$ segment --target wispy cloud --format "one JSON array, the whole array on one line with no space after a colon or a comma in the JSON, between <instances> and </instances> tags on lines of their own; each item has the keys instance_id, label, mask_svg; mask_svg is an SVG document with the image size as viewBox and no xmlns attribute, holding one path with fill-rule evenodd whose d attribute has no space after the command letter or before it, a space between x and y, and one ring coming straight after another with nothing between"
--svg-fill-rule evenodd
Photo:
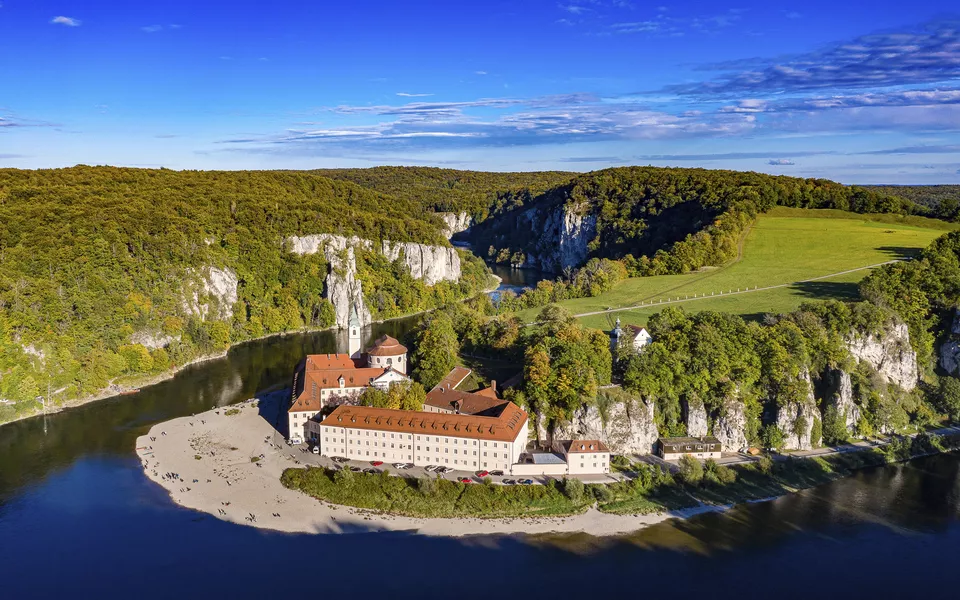
<instances>
[{"instance_id":1,"label":"wispy cloud","mask_svg":"<svg viewBox=\"0 0 960 600\"><path fill-rule=\"evenodd\" d=\"M743 11L738 9L730 9L722 13L701 15L689 17L674 17L669 15L665 7L661 7L657 14L650 19L619 22L615 22L609 26L609 32L616 34L654 34L664 36L682 36L688 33L713 34L730 27L741 20Z\"/></svg>"},{"instance_id":2,"label":"wispy cloud","mask_svg":"<svg viewBox=\"0 0 960 600\"><path fill-rule=\"evenodd\" d=\"M147 33L153 33L161 31L164 29L163 25L151 25L147 26L141 27L141 30Z\"/></svg>"},{"instance_id":3,"label":"wispy cloud","mask_svg":"<svg viewBox=\"0 0 960 600\"><path fill-rule=\"evenodd\" d=\"M77 19L65 16L56 16L51 19L50 23L72 27L79 27L83 22Z\"/></svg>"},{"instance_id":4,"label":"wispy cloud","mask_svg":"<svg viewBox=\"0 0 960 600\"><path fill-rule=\"evenodd\" d=\"M819 51L772 60L753 59L702 66L707 70L731 71L728 75L703 82L670 86L666 90L682 94L707 95L753 93L801 92L832 89L864 89L943 82L960 78L960 21L934 21L912 29L860 36L851 41L833 44Z\"/></svg>"},{"instance_id":5,"label":"wispy cloud","mask_svg":"<svg viewBox=\"0 0 960 600\"><path fill-rule=\"evenodd\" d=\"M474 72L475 75L484 76L488 74L487 72L482 70L479 70Z\"/></svg>"},{"instance_id":6,"label":"wispy cloud","mask_svg":"<svg viewBox=\"0 0 960 600\"><path fill-rule=\"evenodd\" d=\"M430 93L417 93L397 92L395 96L406 97L427 97L435 95Z\"/></svg>"},{"instance_id":7,"label":"wispy cloud","mask_svg":"<svg viewBox=\"0 0 960 600\"><path fill-rule=\"evenodd\" d=\"M312 155L341 153L345 151L382 153L386 149L442 149L452 147L497 147L569 143L583 141L630 140L723 136L749 131L754 125L752 115L686 112L679 114L650 110L635 103L620 103L586 94L569 94L528 98L487 98L463 102L412 102L401 105L360 106L342 105L322 109L343 118L377 116L381 121L375 124L341 124L312 128L296 128L272 135L221 140L222 144L251 152L277 152L280 147L295 148Z\"/></svg>"},{"instance_id":8,"label":"wispy cloud","mask_svg":"<svg viewBox=\"0 0 960 600\"><path fill-rule=\"evenodd\" d=\"M768 165L775 166L793 166L796 164L793 160L787 159L772 159L767 162Z\"/></svg>"},{"instance_id":9,"label":"wispy cloud","mask_svg":"<svg viewBox=\"0 0 960 600\"><path fill-rule=\"evenodd\" d=\"M901 147L864 152L863 154L874 155L896 155L919 154L960 154L960 144L955 144L951 145L924 145Z\"/></svg>"}]
</instances>

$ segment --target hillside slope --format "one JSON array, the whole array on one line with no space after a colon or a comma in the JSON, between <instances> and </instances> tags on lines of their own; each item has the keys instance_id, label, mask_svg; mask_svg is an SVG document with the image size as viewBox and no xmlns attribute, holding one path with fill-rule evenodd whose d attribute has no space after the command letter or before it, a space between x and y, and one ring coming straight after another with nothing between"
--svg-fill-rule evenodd
<instances>
[{"instance_id":1,"label":"hillside slope","mask_svg":"<svg viewBox=\"0 0 960 600\"><path fill-rule=\"evenodd\" d=\"M370 318L419 311L475 293L487 285L487 270L480 262L452 249L444 234L442 221L408 200L387 197L351 183L298 172L199 172L76 166L69 169L30 171L0 170L0 399L28 411L49 383L58 401L86 396L132 376L159 373L203 354L220 351L232 342L304 327L326 327L345 318L348 303L380 298L380 288L403 288L407 293L382 311L372 304ZM306 250L296 242L329 233L325 241ZM423 260L436 255L448 263L440 274ZM374 280L361 289L364 274Z\"/></svg>"},{"instance_id":2,"label":"hillside slope","mask_svg":"<svg viewBox=\"0 0 960 600\"><path fill-rule=\"evenodd\" d=\"M474 247L491 260L556 272L580 266L593 257L624 259L628 269L639 274L681 273L724 262L736 256L738 239L757 214L775 206L806 208L830 208L863 213L921 213L925 210L904 199L824 180L806 179L731 171L644 167L629 167L590 172L547 192L515 210L499 214L470 230L469 238Z\"/></svg>"}]
</instances>

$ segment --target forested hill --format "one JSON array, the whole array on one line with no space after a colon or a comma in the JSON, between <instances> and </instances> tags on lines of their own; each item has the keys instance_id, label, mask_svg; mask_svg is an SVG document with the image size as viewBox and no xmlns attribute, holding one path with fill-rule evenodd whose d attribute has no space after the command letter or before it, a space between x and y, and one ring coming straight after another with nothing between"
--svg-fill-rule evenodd
<instances>
[{"instance_id":1,"label":"forested hill","mask_svg":"<svg viewBox=\"0 0 960 600\"><path fill-rule=\"evenodd\" d=\"M332 324L333 307L323 296L329 267L323 253L300 256L284 249L285 237L324 233L400 242L418 242L449 247L440 219L409 199L389 197L347 181L337 181L307 172L203 172L80 166L54 170L0 170L0 422L9 417L13 401L17 412L30 412L49 381L58 401L86 396L125 378L159 373L235 342L270 333ZM419 311L474 293L488 283L484 265L465 260L460 282L442 281L429 288L389 261L365 252L357 258L361 270L376 279L364 283L364 293L375 296L385 289L403 289L405 295L388 308L398 313Z\"/></svg>"},{"instance_id":2,"label":"forested hill","mask_svg":"<svg viewBox=\"0 0 960 600\"><path fill-rule=\"evenodd\" d=\"M553 171L537 172L489 172L457 170L428 167L398 167L384 166L364 169L329 169L313 171L324 176L340 180L346 180L438 212L468 213L478 222L486 219L488 215L527 203L544 192L574 178L577 173Z\"/></svg>"},{"instance_id":3,"label":"forested hill","mask_svg":"<svg viewBox=\"0 0 960 600\"><path fill-rule=\"evenodd\" d=\"M889 185L887 186L864 186L870 189L885 194L898 196L927 207L933 211L933 215L945 220L960 221L960 185Z\"/></svg>"},{"instance_id":4,"label":"forested hill","mask_svg":"<svg viewBox=\"0 0 960 600\"><path fill-rule=\"evenodd\" d=\"M805 179L736 171L646 167L621 167L587 173L550 190L518 208L495 216L470 230L471 243L494 260L555 270L578 266L591 257L623 259L628 269L636 274L678 273L721 263L735 256L739 237L757 214L775 206L837 209L862 213L927 214L927 209L896 196L821 179Z\"/></svg>"}]
</instances>

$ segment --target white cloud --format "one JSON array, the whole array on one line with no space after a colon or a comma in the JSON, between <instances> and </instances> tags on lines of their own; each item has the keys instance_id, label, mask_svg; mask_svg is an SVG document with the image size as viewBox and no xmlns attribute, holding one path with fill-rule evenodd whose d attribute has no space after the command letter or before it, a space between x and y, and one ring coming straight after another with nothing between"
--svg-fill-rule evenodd
<instances>
[{"instance_id":1,"label":"white cloud","mask_svg":"<svg viewBox=\"0 0 960 600\"><path fill-rule=\"evenodd\" d=\"M77 19L65 16L57 16L50 20L50 24L58 24L67 26L72 27L76 27L80 26L82 22Z\"/></svg>"},{"instance_id":2,"label":"white cloud","mask_svg":"<svg viewBox=\"0 0 960 600\"><path fill-rule=\"evenodd\" d=\"M480 76L484 76L488 74L486 71L478 70L479 71L475 71L475 74Z\"/></svg>"},{"instance_id":3,"label":"white cloud","mask_svg":"<svg viewBox=\"0 0 960 600\"><path fill-rule=\"evenodd\" d=\"M402 97L427 97L434 95L431 93L417 93L397 92L396 95Z\"/></svg>"},{"instance_id":4,"label":"white cloud","mask_svg":"<svg viewBox=\"0 0 960 600\"><path fill-rule=\"evenodd\" d=\"M161 25L151 25L147 26L141 27L141 30L147 33L153 33L161 31L165 28Z\"/></svg>"},{"instance_id":5,"label":"white cloud","mask_svg":"<svg viewBox=\"0 0 960 600\"><path fill-rule=\"evenodd\" d=\"M797 163L789 159L770 159L767 164L773 166L793 166Z\"/></svg>"}]
</instances>

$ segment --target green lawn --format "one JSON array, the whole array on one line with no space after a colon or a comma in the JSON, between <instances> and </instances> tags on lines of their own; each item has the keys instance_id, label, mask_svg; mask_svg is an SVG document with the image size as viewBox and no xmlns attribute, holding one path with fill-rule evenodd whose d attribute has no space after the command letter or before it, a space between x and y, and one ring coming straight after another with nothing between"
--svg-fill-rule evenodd
<instances>
[{"instance_id":1,"label":"green lawn","mask_svg":"<svg viewBox=\"0 0 960 600\"><path fill-rule=\"evenodd\" d=\"M575 314L592 312L696 295L709 294L704 298L677 303L688 311L713 310L740 314L748 318L755 318L767 312L788 312L807 299L854 299L858 298L857 283L870 272L865 270L813 282L801 283L787 287L726 297L708 297L711 293L792 283L914 255L940 235L957 226L932 219L886 215L855 215L838 211L777 208L761 216L746 236L741 259L727 266L688 274L627 279L602 296L564 301L562 305ZM590 326L609 329L612 321L618 317L626 324L644 324L649 316L661 311L666 305L653 305L627 311L583 317L581 321ZM540 309L529 309L518 314L527 321L533 321Z\"/></svg>"}]
</instances>

